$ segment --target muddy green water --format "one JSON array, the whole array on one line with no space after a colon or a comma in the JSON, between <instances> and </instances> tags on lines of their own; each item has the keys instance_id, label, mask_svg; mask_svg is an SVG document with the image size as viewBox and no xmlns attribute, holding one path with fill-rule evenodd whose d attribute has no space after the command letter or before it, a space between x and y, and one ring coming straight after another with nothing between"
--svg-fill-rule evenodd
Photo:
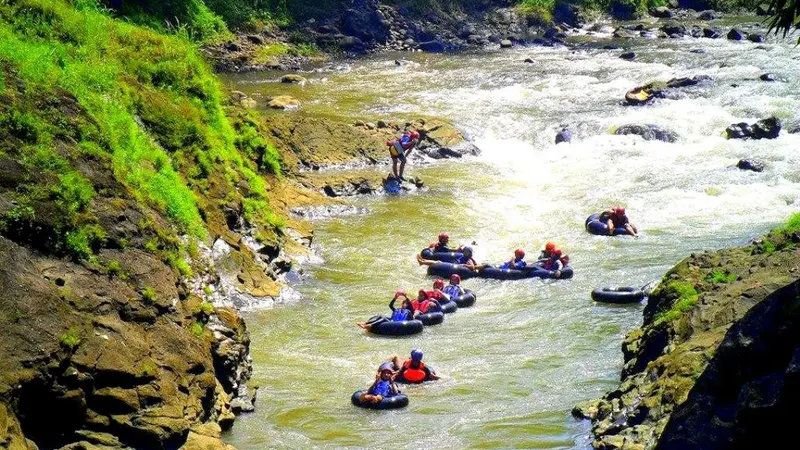
<instances>
[{"instance_id":1,"label":"muddy green water","mask_svg":"<svg viewBox=\"0 0 800 450\"><path fill-rule=\"evenodd\" d=\"M315 248L324 262L305 266L307 278L295 288L307 299L298 303L245 313L251 333L256 382L261 385L256 412L241 417L226 439L240 449L293 448L587 448L588 424L571 419L569 411L576 402L598 396L616 386L622 361L620 346L623 335L640 324L642 305L618 307L592 303L588 293L598 285L645 285L691 252L743 243L782 221L800 205L800 135L783 134L777 141L725 141L720 135L729 123L775 115L791 119L800 106L797 49L788 44L755 44L705 40L641 41L631 45L639 56L633 63L618 59L619 50L520 49L504 52L457 55L384 55L340 65L339 70L311 74L305 87L285 87L274 82L280 74L249 74L228 79L232 87L259 96L288 91L305 102L302 113L398 118L421 113L447 117L468 132L484 152L480 158L409 167L408 173L424 177L431 190L421 194L353 199L352 204L368 207L369 214L317 221ZM500 262L517 246L533 251L552 238L573 257L575 279L551 284L537 280L506 282L471 280L464 284L478 293L478 304L448 317L444 324L403 340L366 335L354 323L384 310L395 289L415 290L432 283L412 257L441 231L448 231L456 243L474 242L478 260ZM406 355L414 346L424 349L426 360L444 377L440 382L405 388L412 401L405 410L380 412L357 409L348 402L352 391L369 386L377 366L392 353ZM711 86L689 90L686 96L639 109L621 106L624 91L649 80L708 73L715 81ZM583 232L583 220L591 213L619 202L644 234L640 239L594 237ZM629 122L655 123L673 129L682 137L677 144L668 144L608 134L610 128ZM731 167L742 157L757 157L768 164L764 173L741 172ZM574 126L576 143L553 146L553 136L561 122ZM770 71L788 82L770 83L748 80ZM399 56L412 62L398 68L393 61ZM521 62L528 56L537 61L532 65Z\"/></svg>"}]
</instances>

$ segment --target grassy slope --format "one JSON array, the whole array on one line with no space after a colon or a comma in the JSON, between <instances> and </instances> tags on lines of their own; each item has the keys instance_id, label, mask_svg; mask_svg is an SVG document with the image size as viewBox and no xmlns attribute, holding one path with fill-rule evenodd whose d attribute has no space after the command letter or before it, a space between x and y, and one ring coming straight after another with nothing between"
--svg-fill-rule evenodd
<instances>
[{"instance_id":1,"label":"grassy slope","mask_svg":"<svg viewBox=\"0 0 800 450\"><path fill-rule=\"evenodd\" d=\"M0 3L0 130L0 155L21 164L25 172L37 175L20 181L6 202L0 202L0 234L54 254L70 254L77 259L89 259L102 246L125 247L125 242L109 243L92 210L92 201L101 185L75 168L82 157L108 160L114 175L136 200L163 215L173 226L159 230L159 242L153 242L147 251L162 252L167 259L180 265L176 232L206 238L209 229L225 226L219 208L223 203L241 211L252 225L260 227L263 239L273 239L282 221L269 210L267 181L281 172L278 152L264 140L257 119L247 112L226 109L220 85L191 42L179 35L168 36L112 18L89 2L57 0L8 0ZM91 119L73 123L60 109L43 107L49 100L71 98ZM75 144L79 154L60 151L64 142ZM45 228L48 239L43 241L30 231Z\"/></svg>"}]
</instances>

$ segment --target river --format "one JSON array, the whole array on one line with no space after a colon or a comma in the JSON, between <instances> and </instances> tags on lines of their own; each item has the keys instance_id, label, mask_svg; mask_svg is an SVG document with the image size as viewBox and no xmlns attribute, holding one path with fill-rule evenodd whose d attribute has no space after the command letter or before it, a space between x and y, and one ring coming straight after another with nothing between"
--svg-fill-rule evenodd
<instances>
[{"instance_id":1,"label":"river","mask_svg":"<svg viewBox=\"0 0 800 450\"><path fill-rule=\"evenodd\" d=\"M615 307L591 302L590 289L602 285L642 285L660 278L667 269L692 252L745 243L786 219L800 204L800 135L784 134L772 141L731 141L722 138L725 127L734 122L752 122L772 115L791 120L800 107L799 51L790 43L753 44L723 40L640 40L625 44L638 54L634 62L619 59L620 50L529 47L505 51L447 55L419 54L381 55L344 63L335 70L309 74L307 86L280 86L274 73L246 74L227 79L232 87L258 96L287 91L304 102L303 113L396 118L425 114L446 117L468 133L482 150L481 157L409 167L406 173L422 177L431 189L424 193L394 197L377 196L350 200L370 213L317 221L315 248L325 263L306 265L307 277L296 287L307 299L297 304L247 312L256 380L260 387L256 412L241 417L226 440L241 450L272 448L587 448L589 424L572 419L569 411L576 402L602 395L617 384L622 361L620 346L623 335L641 324L642 305ZM477 306L449 315L444 324L405 339L384 339L363 333L354 322L385 310L392 293L400 287L413 292L432 283L413 256L443 230L457 243L474 242L478 261L506 261L515 247L524 247L531 255L552 239L571 256L576 274L573 280L552 283L535 280L508 282L469 280L463 284L478 294ZM371 384L376 367L393 352L405 357L413 347L424 349L426 359L444 378L439 382L405 388L412 401L405 410L377 412L351 406L350 393ZM713 83L643 108L622 106L625 91L648 81L701 74L712 76ZM643 234L639 239L595 237L583 232L583 221L589 214L620 203ZM681 138L674 144L610 135L610 128L627 123L654 123L676 131ZM732 166L746 156L766 161L764 173L739 171ZM573 126L575 142L556 146L552 143L560 124ZM768 83L756 80L764 71L789 81ZM393 59L408 61L398 68Z\"/></svg>"}]
</instances>

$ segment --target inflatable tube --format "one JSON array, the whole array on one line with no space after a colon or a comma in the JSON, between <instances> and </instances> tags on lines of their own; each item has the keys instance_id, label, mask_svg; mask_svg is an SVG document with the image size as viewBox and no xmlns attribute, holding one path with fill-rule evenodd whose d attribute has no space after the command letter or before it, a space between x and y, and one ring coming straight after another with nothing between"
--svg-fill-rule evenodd
<instances>
[{"instance_id":1,"label":"inflatable tube","mask_svg":"<svg viewBox=\"0 0 800 450\"><path fill-rule=\"evenodd\" d=\"M415 369L407 369L403 372L403 376L398 376L395 380L396 383L401 384L421 384L425 382L432 381L425 375L424 371ZM421 373L423 378L417 377L413 379L420 381L414 381L404 377L405 375L412 371L418 375ZM431 366L427 366L431 372L435 373L435 371Z\"/></svg>"},{"instance_id":2,"label":"inflatable tube","mask_svg":"<svg viewBox=\"0 0 800 450\"><path fill-rule=\"evenodd\" d=\"M397 409L406 407L409 403L408 397L404 394L399 394L389 397L383 398L379 403L367 402L363 402L361 399L361 395L366 391L357 391L352 394L351 400L352 404L361 408L382 410L391 409Z\"/></svg>"},{"instance_id":3,"label":"inflatable tube","mask_svg":"<svg viewBox=\"0 0 800 450\"><path fill-rule=\"evenodd\" d=\"M459 307L455 301L451 300L440 300L438 302L442 313L447 314L453 313L457 311L458 307Z\"/></svg>"},{"instance_id":4,"label":"inflatable tube","mask_svg":"<svg viewBox=\"0 0 800 450\"><path fill-rule=\"evenodd\" d=\"M603 223L599 219L600 214L593 214L586 219L585 226L587 231L592 234L597 235L605 236L609 236L608 232L608 228L607 224ZM617 227L614 231L614 235L628 235L627 229L623 227Z\"/></svg>"},{"instance_id":5,"label":"inflatable tube","mask_svg":"<svg viewBox=\"0 0 800 450\"><path fill-rule=\"evenodd\" d=\"M442 278L449 279L451 275L458 274L463 279L467 279L477 277L477 273L469 269L463 265L444 262L440 262L429 266L427 270L428 275L435 276Z\"/></svg>"},{"instance_id":6,"label":"inflatable tube","mask_svg":"<svg viewBox=\"0 0 800 450\"><path fill-rule=\"evenodd\" d=\"M371 326L369 331L375 334L391 336L403 336L417 334L423 332L423 322L419 320L397 321L393 321L386 319L388 320L383 321Z\"/></svg>"},{"instance_id":7,"label":"inflatable tube","mask_svg":"<svg viewBox=\"0 0 800 450\"><path fill-rule=\"evenodd\" d=\"M446 262L454 262L459 259L464 255L458 252L435 252L430 248L425 248L420 252L420 256L425 259Z\"/></svg>"},{"instance_id":8,"label":"inflatable tube","mask_svg":"<svg viewBox=\"0 0 800 450\"><path fill-rule=\"evenodd\" d=\"M435 312L431 312L417 316L416 320L421 322L423 325L428 326L437 325L443 323L444 319L444 313L437 311Z\"/></svg>"},{"instance_id":9,"label":"inflatable tube","mask_svg":"<svg viewBox=\"0 0 800 450\"><path fill-rule=\"evenodd\" d=\"M619 287L615 288L607 287L603 287L592 290L591 296L594 301L600 302L621 304L634 303L639 303L647 296L640 288L632 287Z\"/></svg>"},{"instance_id":10,"label":"inflatable tube","mask_svg":"<svg viewBox=\"0 0 800 450\"><path fill-rule=\"evenodd\" d=\"M474 293L470 290L465 290L464 294L455 298L454 301L457 304L458 308L465 308L470 307L474 305L476 301L476 297Z\"/></svg>"},{"instance_id":11,"label":"inflatable tube","mask_svg":"<svg viewBox=\"0 0 800 450\"><path fill-rule=\"evenodd\" d=\"M477 273L468 269L462 265L441 262L428 267L428 275L438 276L444 278L448 278L453 274L459 274L462 279L478 277L482 278L502 280L518 280L532 278L555 279L555 272L543 269L534 265L522 270L510 269L501 269L494 267L487 267L481 270ZM573 269L568 265L562 269L562 273L560 279L570 279L574 274Z\"/></svg>"}]
</instances>

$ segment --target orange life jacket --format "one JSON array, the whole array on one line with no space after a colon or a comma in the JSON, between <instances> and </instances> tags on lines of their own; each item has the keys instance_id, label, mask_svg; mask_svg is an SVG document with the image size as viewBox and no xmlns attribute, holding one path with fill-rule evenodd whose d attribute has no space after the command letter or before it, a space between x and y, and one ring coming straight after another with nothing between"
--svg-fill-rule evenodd
<instances>
[{"instance_id":1,"label":"orange life jacket","mask_svg":"<svg viewBox=\"0 0 800 450\"><path fill-rule=\"evenodd\" d=\"M412 361L406 361L403 365L404 370L403 375L406 380L413 383L420 383L425 381L426 377L425 366L423 362L419 362L419 368L411 368Z\"/></svg>"}]
</instances>

